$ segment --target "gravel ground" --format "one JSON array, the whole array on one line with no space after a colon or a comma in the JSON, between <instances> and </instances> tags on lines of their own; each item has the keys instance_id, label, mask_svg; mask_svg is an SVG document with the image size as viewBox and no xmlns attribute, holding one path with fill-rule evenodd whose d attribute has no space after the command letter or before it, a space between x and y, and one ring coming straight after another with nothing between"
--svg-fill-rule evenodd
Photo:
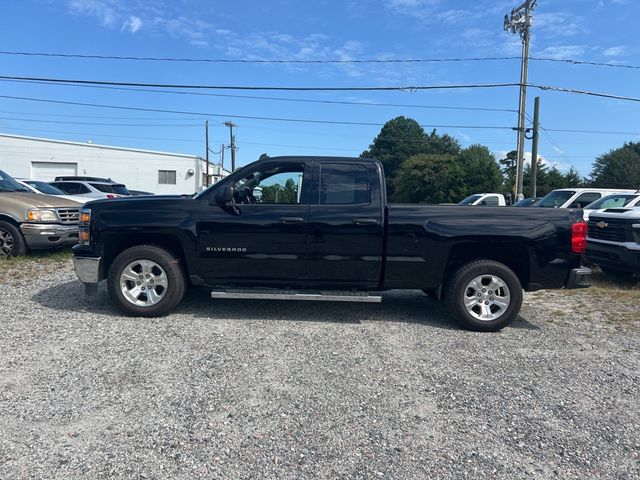
<instances>
[{"instance_id":1,"label":"gravel ground","mask_svg":"<svg viewBox=\"0 0 640 480\"><path fill-rule=\"evenodd\" d=\"M191 291L177 313L162 319L123 318L110 304L103 284L97 297L86 297L67 260L46 268L34 267L20 278L6 274L0 283L0 478L278 478L518 478L640 478L640 370L637 292L617 295L628 303L609 297L606 290L527 293L521 319L498 334L464 332L451 323L440 305L419 292L390 292L382 305L226 300L211 301L204 290Z\"/></svg>"}]
</instances>

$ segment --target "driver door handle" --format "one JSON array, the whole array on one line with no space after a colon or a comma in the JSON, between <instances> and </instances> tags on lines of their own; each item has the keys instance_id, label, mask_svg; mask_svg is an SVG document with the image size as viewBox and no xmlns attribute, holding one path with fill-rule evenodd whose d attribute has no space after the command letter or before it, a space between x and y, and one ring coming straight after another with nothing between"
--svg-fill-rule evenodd
<instances>
[{"instance_id":1,"label":"driver door handle","mask_svg":"<svg viewBox=\"0 0 640 480\"><path fill-rule=\"evenodd\" d=\"M352 222L357 225L365 225L378 224L378 219L374 218L353 218Z\"/></svg>"},{"instance_id":2,"label":"driver door handle","mask_svg":"<svg viewBox=\"0 0 640 480\"><path fill-rule=\"evenodd\" d=\"M282 223L289 224L293 224L304 223L304 219L301 217L280 217L279 220Z\"/></svg>"}]
</instances>

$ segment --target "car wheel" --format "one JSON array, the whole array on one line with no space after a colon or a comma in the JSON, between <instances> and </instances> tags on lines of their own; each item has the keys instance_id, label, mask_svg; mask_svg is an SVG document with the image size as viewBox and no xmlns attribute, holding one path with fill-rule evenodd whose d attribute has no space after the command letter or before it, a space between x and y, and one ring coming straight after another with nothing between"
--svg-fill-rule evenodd
<instances>
[{"instance_id":1,"label":"car wheel","mask_svg":"<svg viewBox=\"0 0 640 480\"><path fill-rule=\"evenodd\" d=\"M127 249L117 256L110 268L107 281L109 294L121 310L130 315L148 317L154 317L166 315L178 305L184 296L186 283L184 273L181 267L179 259L170 252L162 248L150 245L141 245Z\"/></svg>"},{"instance_id":2,"label":"car wheel","mask_svg":"<svg viewBox=\"0 0 640 480\"><path fill-rule=\"evenodd\" d=\"M477 260L469 263L458 269L447 283L445 294L445 302L449 310L456 320L465 328L477 331L498 331L513 322L520 312L523 296L522 287L518 278L513 271L503 264L490 260Z\"/></svg>"},{"instance_id":3,"label":"car wheel","mask_svg":"<svg viewBox=\"0 0 640 480\"><path fill-rule=\"evenodd\" d=\"M19 229L11 223L3 221L0 221L0 257L8 257L25 255L27 250L25 241L23 236Z\"/></svg>"}]
</instances>

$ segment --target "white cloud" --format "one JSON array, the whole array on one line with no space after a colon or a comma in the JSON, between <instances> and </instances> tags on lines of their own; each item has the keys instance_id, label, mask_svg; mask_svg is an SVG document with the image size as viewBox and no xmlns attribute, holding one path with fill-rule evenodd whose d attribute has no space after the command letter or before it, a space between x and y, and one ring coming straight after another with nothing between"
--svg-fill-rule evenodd
<instances>
[{"instance_id":1,"label":"white cloud","mask_svg":"<svg viewBox=\"0 0 640 480\"><path fill-rule=\"evenodd\" d=\"M114 9L114 3L108 0L69 0L68 5L71 12L77 15L86 15L95 17L99 19L102 25L112 27L116 22L116 13Z\"/></svg>"},{"instance_id":2,"label":"white cloud","mask_svg":"<svg viewBox=\"0 0 640 480\"><path fill-rule=\"evenodd\" d=\"M570 59L574 59L582 55L585 51L585 47L580 45L557 45L555 46L550 46L536 53L536 55L561 60Z\"/></svg>"},{"instance_id":3,"label":"white cloud","mask_svg":"<svg viewBox=\"0 0 640 480\"><path fill-rule=\"evenodd\" d=\"M574 36L583 33L587 33L587 29L584 26L584 18L578 15L561 12L544 12L535 14L533 20L533 32L541 32L541 35L549 38Z\"/></svg>"},{"instance_id":4,"label":"white cloud","mask_svg":"<svg viewBox=\"0 0 640 480\"><path fill-rule=\"evenodd\" d=\"M625 55L626 51L626 46L622 45L611 47L610 47L606 49L603 51L603 55L610 57L615 57Z\"/></svg>"},{"instance_id":5,"label":"white cloud","mask_svg":"<svg viewBox=\"0 0 640 480\"><path fill-rule=\"evenodd\" d=\"M131 15L128 20L124 23L121 30L127 30L132 33L135 33L139 31L142 26L143 22L142 21L139 17L132 15Z\"/></svg>"}]
</instances>

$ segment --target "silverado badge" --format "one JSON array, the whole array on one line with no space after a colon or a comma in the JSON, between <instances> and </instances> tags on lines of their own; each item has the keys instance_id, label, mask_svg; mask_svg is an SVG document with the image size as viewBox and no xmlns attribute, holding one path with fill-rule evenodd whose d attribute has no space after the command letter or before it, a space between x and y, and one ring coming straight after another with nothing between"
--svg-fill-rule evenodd
<instances>
[{"instance_id":1,"label":"silverado badge","mask_svg":"<svg viewBox=\"0 0 640 480\"><path fill-rule=\"evenodd\" d=\"M608 226L608 223L604 222L606 221L601 221L596 224L596 226L599 228L604 228Z\"/></svg>"}]
</instances>

